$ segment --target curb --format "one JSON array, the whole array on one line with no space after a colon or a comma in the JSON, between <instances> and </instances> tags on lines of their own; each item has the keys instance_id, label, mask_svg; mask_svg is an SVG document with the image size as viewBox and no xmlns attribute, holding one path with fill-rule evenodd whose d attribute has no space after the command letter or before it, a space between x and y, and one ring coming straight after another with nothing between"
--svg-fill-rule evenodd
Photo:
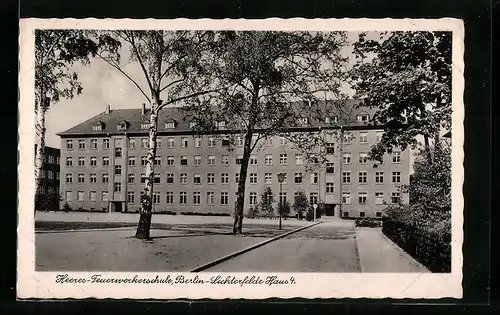
<instances>
[{"instance_id":1,"label":"curb","mask_svg":"<svg viewBox=\"0 0 500 315\"><path fill-rule=\"evenodd\" d=\"M401 247L396 244L390 239L380 230L379 232L392 246L396 248L397 251L408 259L414 262L415 264L424 269L430 273L431 272L429 269L419 262L413 257L402 249Z\"/></svg>"},{"instance_id":2,"label":"curb","mask_svg":"<svg viewBox=\"0 0 500 315\"><path fill-rule=\"evenodd\" d=\"M97 232L112 231L133 230L137 228L133 227L121 227L119 228L112 228L92 229L81 229L61 230L48 230L42 231L44 230L35 231L35 234L44 234L59 233L63 233L84 232Z\"/></svg>"},{"instance_id":3,"label":"curb","mask_svg":"<svg viewBox=\"0 0 500 315\"><path fill-rule=\"evenodd\" d=\"M299 228L285 233L257 244L251 246L246 248L232 253L223 257L217 259L205 264L198 267L189 272L198 272L202 271L219 264L233 258L241 255L252 250L265 245L274 241L292 234L317 225L323 222L317 222L310 225Z\"/></svg>"}]
</instances>

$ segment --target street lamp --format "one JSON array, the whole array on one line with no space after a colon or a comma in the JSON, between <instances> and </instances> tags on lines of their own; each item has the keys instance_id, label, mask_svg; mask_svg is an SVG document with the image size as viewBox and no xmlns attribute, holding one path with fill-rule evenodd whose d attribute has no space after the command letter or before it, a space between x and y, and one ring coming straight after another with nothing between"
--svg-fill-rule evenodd
<instances>
[{"instance_id":1,"label":"street lamp","mask_svg":"<svg viewBox=\"0 0 500 315\"><path fill-rule=\"evenodd\" d=\"M280 198L279 207L280 205L279 212L279 230L283 229L282 228L282 218L283 202L282 198L283 200L282 186L284 179L284 175L283 173L279 173L277 174L278 178L278 182L280 183Z\"/></svg>"},{"instance_id":2,"label":"street lamp","mask_svg":"<svg viewBox=\"0 0 500 315\"><path fill-rule=\"evenodd\" d=\"M313 214L314 216L313 221L316 221L316 210L318 206L316 203L314 205L313 203L313 207L314 213Z\"/></svg>"}]
</instances>

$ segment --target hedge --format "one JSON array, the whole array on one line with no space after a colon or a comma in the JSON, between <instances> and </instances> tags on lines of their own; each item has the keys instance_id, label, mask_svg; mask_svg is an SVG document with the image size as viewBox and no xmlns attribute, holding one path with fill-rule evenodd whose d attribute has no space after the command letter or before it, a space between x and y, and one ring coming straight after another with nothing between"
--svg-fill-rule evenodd
<instances>
[{"instance_id":1,"label":"hedge","mask_svg":"<svg viewBox=\"0 0 500 315\"><path fill-rule=\"evenodd\" d=\"M435 272L446 273L451 272L451 232L429 228L421 228L405 223L384 218L382 226L382 232L390 239L419 262L426 266L430 271Z\"/></svg>"},{"instance_id":2,"label":"hedge","mask_svg":"<svg viewBox=\"0 0 500 315\"><path fill-rule=\"evenodd\" d=\"M230 214L226 213L210 213L192 212L181 212L182 215L202 216L231 216Z\"/></svg>"}]
</instances>

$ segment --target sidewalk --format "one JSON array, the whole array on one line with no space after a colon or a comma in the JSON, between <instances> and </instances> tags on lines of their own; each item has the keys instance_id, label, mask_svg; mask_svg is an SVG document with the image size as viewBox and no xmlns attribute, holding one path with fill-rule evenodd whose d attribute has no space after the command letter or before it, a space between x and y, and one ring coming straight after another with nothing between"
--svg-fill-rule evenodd
<instances>
[{"instance_id":1,"label":"sidewalk","mask_svg":"<svg viewBox=\"0 0 500 315\"><path fill-rule=\"evenodd\" d=\"M403 273L407 272L420 273L426 273L431 272L382 234L381 228L356 228L356 240L358 248L362 272L367 273Z\"/></svg>"}]
</instances>

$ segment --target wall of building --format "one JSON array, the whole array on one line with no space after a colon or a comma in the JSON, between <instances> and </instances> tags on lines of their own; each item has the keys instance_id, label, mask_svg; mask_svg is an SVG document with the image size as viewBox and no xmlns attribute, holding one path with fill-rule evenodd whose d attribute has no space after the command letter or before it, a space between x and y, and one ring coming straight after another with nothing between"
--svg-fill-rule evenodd
<instances>
[{"instance_id":1,"label":"wall of building","mask_svg":"<svg viewBox=\"0 0 500 315\"><path fill-rule=\"evenodd\" d=\"M376 217L387 205L375 203L375 193L383 193L383 201L391 204L391 194L398 191L399 185L409 183L409 151L402 151L400 163L393 163L391 155L385 155L383 163L376 166L371 162L359 164L359 153L369 153L370 146L376 142L377 130L373 129L366 130L351 130L353 137L351 144L336 145L335 153L327 155L328 160L334 163L334 174L327 174L325 165L308 171L304 165L296 165L295 154L299 154L289 142L283 146L279 137L274 138L271 145L262 144L261 149L253 153L257 158L257 165L249 165L245 197L245 212L250 208L250 193L256 193L258 201L266 185L270 185L275 195L276 205L279 197L280 187L277 177L277 173L287 173L287 181L282 185L288 201L293 204L294 194L300 190L304 191L309 199L311 193L317 193L319 198L329 204L340 205L343 193L350 192L351 202L342 206L349 217L358 217L363 214L367 217ZM124 134L105 137L62 138L61 151L61 191L64 199L61 204L67 203L73 209L114 211L121 209L115 204L120 203L122 212L137 212L140 205L140 194L144 187L141 183L141 174L145 174L145 166L141 166L141 157L146 157L146 149L141 147L141 139L148 136L132 136ZM232 151L222 146L221 140L217 138L215 147L209 147L209 136L202 137L201 147L195 147L195 137L191 135L171 135L163 133L159 137L162 146L157 149L157 156L161 158L161 165L155 167L155 173L160 173L160 183L154 185L154 191L159 194L159 202L154 205L154 211L214 213L233 213L237 188L236 176L240 167L236 162L236 156L243 153L243 148L237 145ZM358 183L359 171L367 171L367 183ZM394 171L401 172L401 183L392 183L392 175ZM351 183L342 183L342 172L351 172ZM384 183L375 183L375 172L384 172ZM351 153L351 164L341 163L343 153ZM326 193L326 182L334 182L334 193ZM121 140L122 157L115 157L115 145L119 145ZM180 204L180 192L187 193L187 204ZM228 205L221 204L221 193L228 193ZM214 192L215 200L214 204L207 204L207 195ZM359 193L366 193L366 204L359 204ZM302 183L294 183L295 173L302 173ZM287 164L280 164L280 154L287 154ZM265 165L265 155L272 155L272 165ZM318 183L311 183L311 173L318 173ZM360 143L360 135L363 131L367 136L367 143ZM228 156L229 165L221 165L222 155ZM207 183L208 173L214 174L215 183ZM200 193L200 204L194 204L194 193ZM121 165L121 175L114 175L115 165ZM200 174L201 184L194 184L194 174ZM180 177L182 173L187 174L187 183L180 183ZM78 140L85 140L85 149L78 149ZM250 175L257 173L257 183L250 183ZM174 174L174 183L167 183L167 174ZM114 183L121 183L121 192L114 192ZM208 165L209 155L215 156L215 165ZM194 160L197 155L201 156L201 166L195 165ZM266 173L271 173L271 184L265 184ZM174 148L168 148L168 138L174 138ZM109 139L109 149L103 149L103 139ZM173 194L173 203L167 203L167 192ZM72 157L74 166L66 166L67 157ZM90 166L90 157L96 157L97 166ZM109 166L102 166L103 157L109 157ZM73 174L73 183L67 183L66 179L67 174ZM229 183L221 183L222 174L227 174ZM103 183L102 177L106 172L109 176L109 183ZM97 149L91 148L91 139L97 139ZM73 140L73 149L67 150L67 140ZM83 157L86 165L78 166L78 157ZM174 166L167 165L168 157L174 157ZM187 156L187 165L181 165L181 156ZM135 166L129 166L130 157L135 157ZM128 183L129 174L134 174L134 183ZM78 183L78 174L83 174L84 182ZM91 174L95 174L96 183L90 183ZM181 140L187 140L187 147L181 146ZM108 200L103 199L103 192L108 192ZM335 209L335 215L340 215L338 205ZM407 196L402 194L403 202L407 202ZM130 146L131 140L135 142L135 149ZM71 200L68 200L67 192L71 192ZM77 200L80 191L82 200ZM95 200L91 200L91 194L95 195Z\"/></svg>"}]
</instances>

